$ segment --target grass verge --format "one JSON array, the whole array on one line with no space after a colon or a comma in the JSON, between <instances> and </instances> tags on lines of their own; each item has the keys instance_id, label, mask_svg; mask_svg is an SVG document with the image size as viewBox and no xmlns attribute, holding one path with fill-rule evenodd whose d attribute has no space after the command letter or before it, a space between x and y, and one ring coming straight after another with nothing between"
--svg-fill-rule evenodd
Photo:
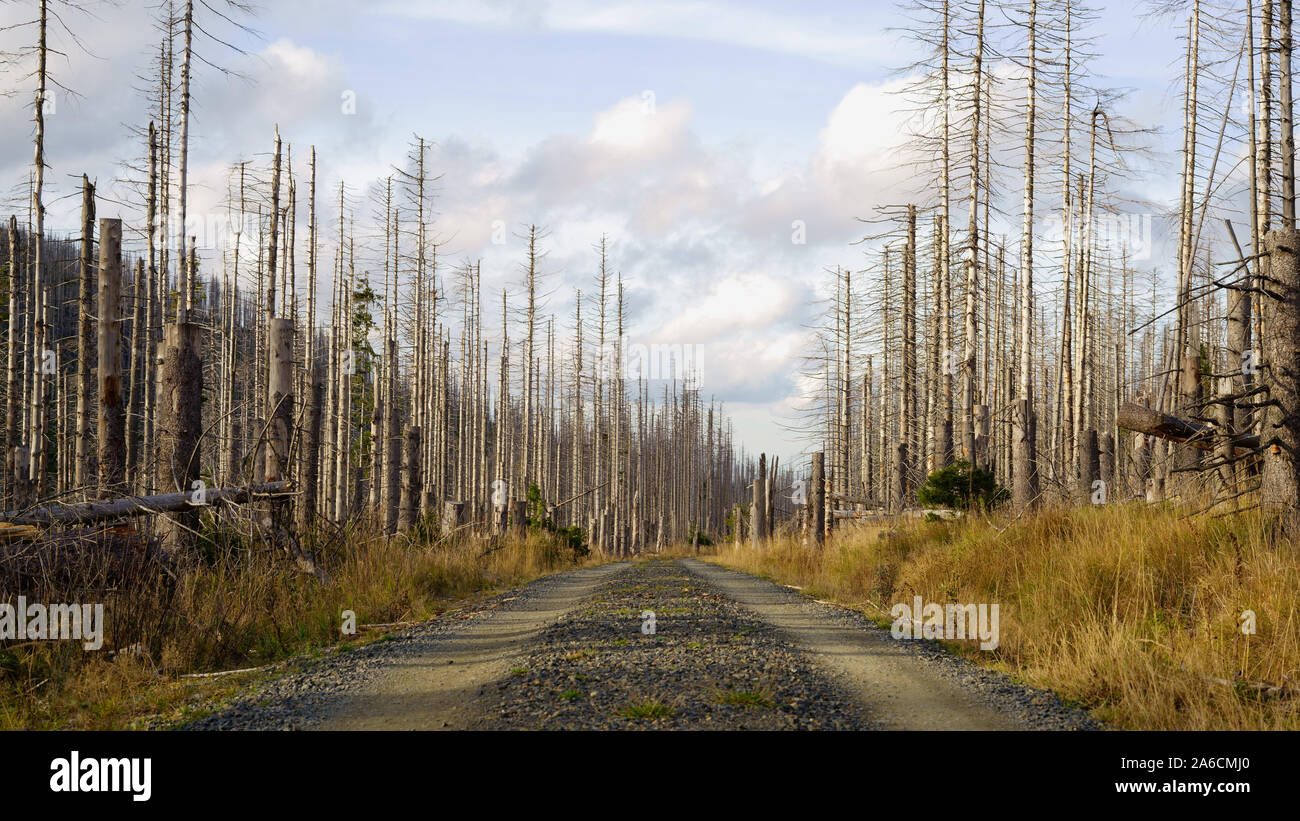
<instances>
[{"instance_id":1,"label":"grass verge","mask_svg":"<svg viewBox=\"0 0 1300 821\"><path fill-rule=\"evenodd\" d=\"M1022 520L974 518L955 522L914 522L891 534L843 527L822 550L811 550L793 540L775 541L759 552L746 545L725 548L711 560L802 588L804 593L856 607L887 627L890 607L919 595L928 603L999 603L1001 641L996 651L980 651L972 641L960 644L960 652L1033 685L1053 689L1068 700L1089 706L1098 719L1132 729L1300 729L1300 695L1267 696L1251 685L1262 682L1293 687L1300 683L1300 628L1295 607L1300 588L1300 547L1294 541L1270 539L1269 523L1255 512L1224 518L1184 515L1172 507L1133 504L1046 511ZM1255 634L1241 631L1244 611L1255 613Z\"/></svg>"},{"instance_id":2,"label":"grass verge","mask_svg":"<svg viewBox=\"0 0 1300 821\"><path fill-rule=\"evenodd\" d=\"M292 659L310 659L384 637L384 631L433 618L458 604L479 599L547 574L598 560L575 560L544 533L502 542L489 552L480 540L435 544L356 531L345 534L334 550L318 549L316 555L331 577L327 585L295 570L282 554L243 546L227 534L206 544L219 546L184 570L152 571L148 583L139 583L140 569L129 584L109 584L103 567L85 569L75 578L43 576L38 587L5 592L1 600L14 600L20 592L31 602L104 602L104 648L86 652L78 641L10 642L0 648L0 729L113 729L176 724L199 717L217 703L278 669L269 666ZM181 678L182 674L251 668L256 671L212 678ZM353 635L342 634L342 612L351 610L360 629ZM364 625L392 625L373 630Z\"/></svg>"}]
</instances>

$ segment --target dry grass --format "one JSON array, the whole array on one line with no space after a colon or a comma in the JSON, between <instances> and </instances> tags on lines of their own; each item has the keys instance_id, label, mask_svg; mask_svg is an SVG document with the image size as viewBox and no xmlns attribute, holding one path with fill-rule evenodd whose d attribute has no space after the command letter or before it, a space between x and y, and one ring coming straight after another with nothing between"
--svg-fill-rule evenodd
<instances>
[{"instance_id":1,"label":"dry grass","mask_svg":"<svg viewBox=\"0 0 1300 821\"><path fill-rule=\"evenodd\" d=\"M1295 615L1300 586L1300 547L1293 540L1270 543L1267 523L1256 513L1227 518L1185 517L1172 508L1135 505L1044 512L1024 521L976 519L951 523L914 523L883 539L874 531L845 528L819 553L790 541L776 542L759 554L747 547L725 547L715 561L803 587L807 593L855 606L887 624L889 607L919 594L926 602L999 603L1002 642L995 652L981 652L969 641L960 649L978 660L1093 708L1096 717L1133 729L1300 729L1300 697L1261 698L1245 686L1230 687L1205 678L1300 684L1300 626ZM1239 620L1244 610L1256 612L1257 634L1243 635Z\"/></svg>"},{"instance_id":2,"label":"dry grass","mask_svg":"<svg viewBox=\"0 0 1300 821\"><path fill-rule=\"evenodd\" d=\"M29 601L64 602L102 601L105 605L105 639L102 651L84 652L78 642L32 642L0 648L0 730L27 728L107 729L128 726L142 716L156 714L185 718L190 705L227 694L249 676L179 681L179 674L261 666L295 656L320 654L381 636L367 629L352 637L341 634L341 612L352 609L358 625L423 621L443 612L451 605L579 564L541 535L506 542L488 553L483 542L469 539L453 545L409 542L354 532L333 541L348 549L322 547L317 552L332 578L324 585L295 570L282 554L248 550L224 534L214 542L224 546L168 583L122 585L129 595L101 588L23 590Z\"/></svg>"}]
</instances>

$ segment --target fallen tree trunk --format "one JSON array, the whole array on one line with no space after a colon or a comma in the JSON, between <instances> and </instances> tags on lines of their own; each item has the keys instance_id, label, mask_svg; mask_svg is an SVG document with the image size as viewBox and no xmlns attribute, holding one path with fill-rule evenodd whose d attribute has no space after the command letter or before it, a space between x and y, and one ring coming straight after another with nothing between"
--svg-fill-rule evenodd
<instances>
[{"instance_id":1,"label":"fallen tree trunk","mask_svg":"<svg viewBox=\"0 0 1300 821\"><path fill-rule=\"evenodd\" d=\"M837 520L865 520L878 519L883 521L901 518L923 518L928 515L933 515L942 519L952 519L959 518L963 515L963 511L944 508L908 508L895 513L876 511L865 511L835 510L831 511L832 517Z\"/></svg>"},{"instance_id":2,"label":"fallen tree trunk","mask_svg":"<svg viewBox=\"0 0 1300 821\"><path fill-rule=\"evenodd\" d=\"M1215 438L1222 436L1214 426L1165 414L1155 410L1131 403L1125 403L1120 407L1117 417L1117 425L1122 428L1179 443L1186 443L1203 450L1214 450ZM1229 441L1237 450L1252 451L1259 449L1259 438L1251 434L1240 433L1229 436Z\"/></svg>"},{"instance_id":3,"label":"fallen tree trunk","mask_svg":"<svg viewBox=\"0 0 1300 821\"><path fill-rule=\"evenodd\" d=\"M86 523L129 516L192 510L199 507L246 503L256 498L287 496L292 492L290 482L281 481L255 485L203 491L201 503L196 500L196 491L132 497L110 500L44 507L24 512L11 512L0 515L0 520L22 525Z\"/></svg>"},{"instance_id":4,"label":"fallen tree trunk","mask_svg":"<svg viewBox=\"0 0 1300 821\"><path fill-rule=\"evenodd\" d=\"M827 494L828 498L841 502L852 504L859 504L869 508L882 509L886 506L877 500L868 498L848 495L844 494L833 493Z\"/></svg>"}]
</instances>

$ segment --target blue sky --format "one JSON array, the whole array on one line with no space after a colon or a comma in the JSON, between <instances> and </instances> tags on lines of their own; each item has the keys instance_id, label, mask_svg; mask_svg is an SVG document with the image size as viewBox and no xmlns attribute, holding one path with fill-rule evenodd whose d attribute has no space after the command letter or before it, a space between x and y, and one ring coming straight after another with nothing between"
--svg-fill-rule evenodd
<instances>
[{"instance_id":1,"label":"blue sky","mask_svg":"<svg viewBox=\"0 0 1300 821\"><path fill-rule=\"evenodd\" d=\"M283 1L262 5L255 40L214 24L251 53L243 58L202 43L208 58L247 74L249 82L230 81L202 64L195 67L191 212L219 218L229 165L239 159L267 160L275 124L294 147L295 167L302 181L309 144L318 147L322 209L329 213L340 177L360 205L364 188L402 162L413 132L437 143L429 161L439 180L436 226L446 264L482 258L486 296L518 283L522 244L512 234L532 221L548 227L550 306L565 328L571 323L574 288L590 292L596 264L591 246L603 231L611 235L611 262L627 279L631 340L703 345L705 393L725 402L747 447L792 456L799 447L778 425L798 404L797 370L817 308L811 299L827 265L861 265L859 218L880 203L906 201L916 181L898 169L891 150L901 140L896 69L911 61L910 44L888 29L906 23L893 2L667 2L378 0L370 3ZM111 216L131 195L111 182L140 150L126 128L148 115L132 84L157 47L148 4L127 1L122 8L94 7L98 20L70 14L68 22L95 50L96 58L70 50L52 69L85 99L62 100L49 120L50 224L75 225L72 177L84 171L100 181L100 216ZM1134 89L1123 102L1129 116L1144 125L1167 127L1154 143L1167 148L1178 111L1179 27L1169 22L1143 22L1128 3L1103 6L1097 26L1100 83ZM25 182L30 155L29 83L13 70L2 81L19 94L0 100L0 177L5 189ZM1157 200L1176 190L1171 151L1138 186ZM0 6L1 21L30 17L29 4ZM493 246L489 236L496 221L509 225L510 241ZM794 219L807 224L807 245L789 241ZM340 97L355 92L357 114L341 114ZM0 49L23 44L22 29L3 35ZM331 247L333 217L323 217L322 246Z\"/></svg>"}]
</instances>

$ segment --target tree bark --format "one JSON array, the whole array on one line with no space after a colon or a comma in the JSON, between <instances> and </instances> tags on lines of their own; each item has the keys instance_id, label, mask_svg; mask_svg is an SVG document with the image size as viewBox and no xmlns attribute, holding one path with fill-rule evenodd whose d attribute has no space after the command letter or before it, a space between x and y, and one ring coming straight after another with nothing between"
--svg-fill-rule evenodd
<instances>
[{"instance_id":1,"label":"tree bark","mask_svg":"<svg viewBox=\"0 0 1300 821\"><path fill-rule=\"evenodd\" d=\"M111 495L121 491L125 476L126 454L125 420L123 398L120 313L121 309L122 261L121 252L122 224L120 219L101 219L98 288L98 349L97 354L99 385L98 440L98 474L101 495Z\"/></svg>"},{"instance_id":2,"label":"tree bark","mask_svg":"<svg viewBox=\"0 0 1300 821\"><path fill-rule=\"evenodd\" d=\"M77 350L77 368L76 453L74 464L74 487L84 492L91 483L95 472L91 455L91 424L93 393L94 356L92 352L95 344L94 319L95 277L94 264L95 224L95 188L83 173L82 188L82 233L78 276L79 284Z\"/></svg>"},{"instance_id":3,"label":"tree bark","mask_svg":"<svg viewBox=\"0 0 1300 821\"><path fill-rule=\"evenodd\" d=\"M302 433L302 452L301 493L296 506L297 529L300 535L310 532L314 525L317 513L317 502L320 485L320 466L322 426L322 408L325 377L320 364L316 363L309 371L306 417Z\"/></svg>"},{"instance_id":4,"label":"tree bark","mask_svg":"<svg viewBox=\"0 0 1300 821\"><path fill-rule=\"evenodd\" d=\"M811 475L809 482L807 522L809 526L812 542L815 547L819 547L825 542L825 515L826 501L825 488L824 451L817 451L812 454Z\"/></svg>"},{"instance_id":5,"label":"tree bark","mask_svg":"<svg viewBox=\"0 0 1300 821\"><path fill-rule=\"evenodd\" d=\"M418 521L422 492L421 451L421 429L414 425L408 425L405 430L404 447L403 483L401 493L401 508L397 525L398 531L402 533L410 531Z\"/></svg>"},{"instance_id":6,"label":"tree bark","mask_svg":"<svg viewBox=\"0 0 1300 821\"><path fill-rule=\"evenodd\" d=\"M155 444L158 481L160 488L168 492L190 493L199 477L200 460L199 441L201 433L201 404L203 373L199 341L202 327L193 323L172 323L165 327L158 373L159 385ZM183 550L192 543L192 532L197 523L197 513L185 511L169 519L164 519L160 529L164 546L171 550Z\"/></svg>"},{"instance_id":7,"label":"tree bark","mask_svg":"<svg viewBox=\"0 0 1300 821\"><path fill-rule=\"evenodd\" d=\"M1264 369L1269 401L1263 435L1264 452L1260 489L1260 506L1279 517L1284 531L1290 535L1300 531L1300 514L1296 505L1300 495L1300 267L1297 256L1300 251L1300 232L1291 227L1270 230L1265 236L1265 248L1269 255L1271 283L1268 288L1281 298L1264 300L1265 322L1269 332L1264 341ZM1284 21L1289 17L1284 10Z\"/></svg>"}]
</instances>

